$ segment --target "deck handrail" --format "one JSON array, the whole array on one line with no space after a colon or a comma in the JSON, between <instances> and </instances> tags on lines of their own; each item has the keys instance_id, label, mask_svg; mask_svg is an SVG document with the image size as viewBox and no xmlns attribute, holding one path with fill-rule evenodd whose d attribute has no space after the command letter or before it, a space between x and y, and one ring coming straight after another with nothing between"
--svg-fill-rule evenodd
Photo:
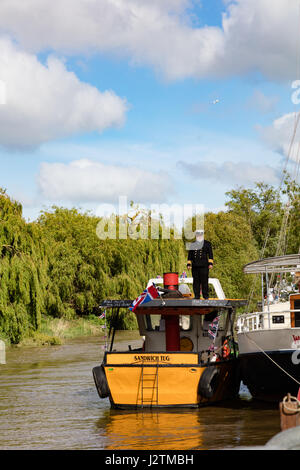
<instances>
[{"instance_id":1,"label":"deck handrail","mask_svg":"<svg viewBox=\"0 0 300 470\"><path fill-rule=\"evenodd\" d=\"M218 278L210 278L210 276L208 282L213 286L215 291L218 298L218 299L223 300L226 298L220 282ZM152 283L156 284L160 284L163 283L163 279L164 278L161 277L157 278L153 278L148 281L147 287L148 287L153 284ZM189 277L183 278L185 277L179 277L179 284L183 283L184 284L193 284L193 277Z\"/></svg>"}]
</instances>

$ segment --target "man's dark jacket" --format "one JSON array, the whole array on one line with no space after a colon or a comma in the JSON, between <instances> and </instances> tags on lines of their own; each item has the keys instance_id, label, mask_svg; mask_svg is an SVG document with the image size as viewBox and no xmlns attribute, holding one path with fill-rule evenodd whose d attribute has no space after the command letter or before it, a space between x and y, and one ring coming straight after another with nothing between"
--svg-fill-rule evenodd
<instances>
[{"instance_id":1,"label":"man's dark jacket","mask_svg":"<svg viewBox=\"0 0 300 470\"><path fill-rule=\"evenodd\" d=\"M195 267L200 267L207 268L210 266L208 265L213 265L213 253L212 246L210 242L206 240L205 239L202 248L198 249L190 249L188 253L188 260L187 264L192 266ZM192 245L196 246L196 243Z\"/></svg>"}]
</instances>

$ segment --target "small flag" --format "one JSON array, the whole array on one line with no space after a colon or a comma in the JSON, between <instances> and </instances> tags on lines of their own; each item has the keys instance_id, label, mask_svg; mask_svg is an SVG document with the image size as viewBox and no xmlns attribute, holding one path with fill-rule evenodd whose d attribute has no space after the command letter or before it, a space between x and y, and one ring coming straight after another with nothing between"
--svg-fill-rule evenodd
<instances>
[{"instance_id":1,"label":"small flag","mask_svg":"<svg viewBox=\"0 0 300 470\"><path fill-rule=\"evenodd\" d=\"M100 315L100 319L102 319L106 317L106 315L105 311Z\"/></svg>"},{"instance_id":2,"label":"small flag","mask_svg":"<svg viewBox=\"0 0 300 470\"><path fill-rule=\"evenodd\" d=\"M153 284L147 288L134 300L132 304L129 308L132 312L134 312L136 308L142 304L152 300L158 297L159 293L155 285L156 284Z\"/></svg>"}]
</instances>

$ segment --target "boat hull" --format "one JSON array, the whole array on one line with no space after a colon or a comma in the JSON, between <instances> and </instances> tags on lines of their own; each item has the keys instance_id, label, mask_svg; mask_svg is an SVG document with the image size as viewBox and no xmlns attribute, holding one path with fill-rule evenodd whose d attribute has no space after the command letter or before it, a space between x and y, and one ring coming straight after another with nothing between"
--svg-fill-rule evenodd
<instances>
[{"instance_id":1,"label":"boat hull","mask_svg":"<svg viewBox=\"0 0 300 470\"><path fill-rule=\"evenodd\" d=\"M202 405L215 403L224 400L236 398L238 394L240 381L238 374L238 363L236 359L231 359L205 364L201 364L198 353L151 353L135 354L113 352L106 354L102 365L107 381L111 406L119 409L134 408L148 408L181 407L194 408Z\"/></svg>"},{"instance_id":2,"label":"boat hull","mask_svg":"<svg viewBox=\"0 0 300 470\"><path fill-rule=\"evenodd\" d=\"M274 350L276 351L255 352L247 353L239 355L239 363L241 380L248 388L253 398L264 401L271 402L279 402L289 393L293 396L297 396L300 382L300 365L297 358L300 358L300 350Z\"/></svg>"}]
</instances>

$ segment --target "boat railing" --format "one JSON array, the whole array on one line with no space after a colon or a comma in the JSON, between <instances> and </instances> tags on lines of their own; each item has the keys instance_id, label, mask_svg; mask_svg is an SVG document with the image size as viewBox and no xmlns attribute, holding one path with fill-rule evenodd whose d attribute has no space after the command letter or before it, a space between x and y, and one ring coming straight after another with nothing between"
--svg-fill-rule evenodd
<instances>
[{"instance_id":1,"label":"boat railing","mask_svg":"<svg viewBox=\"0 0 300 470\"><path fill-rule=\"evenodd\" d=\"M219 279L215 278L211 278L209 277L208 283L212 285L214 289L218 299L223 300L226 298L220 282ZM154 283L155 284L159 284L163 283L163 278L161 277L157 277L155 278L151 278L148 282L147 287L148 287ZM188 277L184 278L185 277L179 277L179 284L193 284L193 279L192 277Z\"/></svg>"},{"instance_id":2,"label":"boat railing","mask_svg":"<svg viewBox=\"0 0 300 470\"><path fill-rule=\"evenodd\" d=\"M256 312L249 314L250 313L242 314L240 315L237 320L237 331L238 333L262 329L262 326L263 312Z\"/></svg>"},{"instance_id":3,"label":"boat railing","mask_svg":"<svg viewBox=\"0 0 300 470\"><path fill-rule=\"evenodd\" d=\"M278 316L288 314L296 313L300 312L300 309L286 309L278 311L264 311L249 313L245 313L240 315L237 319L237 333L242 333L252 331L263 330L267 330L272 329L271 324L272 326L271 316Z\"/></svg>"}]
</instances>

